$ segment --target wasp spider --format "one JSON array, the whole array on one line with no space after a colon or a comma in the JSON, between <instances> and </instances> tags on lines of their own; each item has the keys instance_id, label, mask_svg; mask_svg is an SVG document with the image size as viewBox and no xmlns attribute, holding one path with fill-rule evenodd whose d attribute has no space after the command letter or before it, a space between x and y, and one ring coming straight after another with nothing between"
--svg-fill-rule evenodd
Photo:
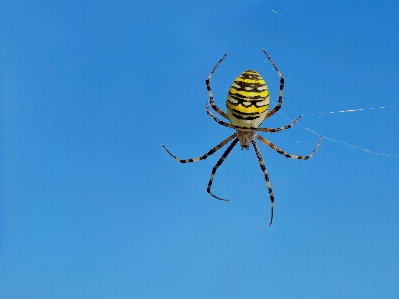
<instances>
[{"instance_id":1,"label":"wasp spider","mask_svg":"<svg viewBox=\"0 0 399 299\"><path fill-rule=\"evenodd\" d=\"M292 127L299 119L301 115L289 124L278 128L259 128L263 121L273 115L281 108L283 95L284 84L284 80L283 76L267 52L263 51L275 69L280 79L280 87L277 105L272 110L268 111L269 105L269 93L266 83L259 73L253 70L248 70L242 73L235 79L228 92L226 102L227 110L227 114L217 107L214 100L210 84L210 79L216 69L226 56L226 54L222 57L214 67L206 79L206 83L211 107L221 116L228 120L231 123L227 123L216 118L209 110L209 102L206 103L206 111L209 116L219 124L236 130L236 132L202 156L196 158L186 159L180 159L174 155L163 145L164 149L176 160L181 163L188 163L203 160L213 154L231 141L231 143L213 168L206 191L212 196L220 200L229 201L214 195L211 191L211 188L215 174L218 169L234 147L239 141L242 149L249 149L251 143L259 161L260 167L263 172L271 201L271 212L270 225L272 224L274 208L274 197L268 174L258 146L256 140L257 139L285 157L295 159L306 160L312 157L318 148L322 138L321 136L314 150L308 156L301 156L289 154L261 136L256 132L278 132Z\"/></svg>"}]
</instances>

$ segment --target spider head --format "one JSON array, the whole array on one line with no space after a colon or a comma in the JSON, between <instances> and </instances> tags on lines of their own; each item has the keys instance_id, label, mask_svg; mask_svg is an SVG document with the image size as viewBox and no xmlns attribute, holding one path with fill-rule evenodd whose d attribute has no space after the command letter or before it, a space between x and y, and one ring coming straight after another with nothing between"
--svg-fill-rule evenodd
<instances>
[{"instance_id":1,"label":"spider head","mask_svg":"<svg viewBox=\"0 0 399 299\"><path fill-rule=\"evenodd\" d=\"M250 150L249 149L250 145L252 141L256 136L256 131L252 130L247 131L241 130L237 130L237 138L238 138L240 142L241 150L244 149Z\"/></svg>"}]
</instances>

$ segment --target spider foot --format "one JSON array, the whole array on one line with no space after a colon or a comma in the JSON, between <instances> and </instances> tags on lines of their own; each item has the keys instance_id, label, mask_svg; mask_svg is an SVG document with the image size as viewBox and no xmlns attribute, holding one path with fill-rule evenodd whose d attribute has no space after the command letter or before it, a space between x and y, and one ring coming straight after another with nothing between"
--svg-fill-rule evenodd
<instances>
[{"instance_id":1,"label":"spider foot","mask_svg":"<svg viewBox=\"0 0 399 299\"><path fill-rule=\"evenodd\" d=\"M227 201L225 202L230 201L228 199L224 199L214 195L214 194L209 191L211 190L207 190L210 195L215 198L222 201Z\"/></svg>"}]
</instances>

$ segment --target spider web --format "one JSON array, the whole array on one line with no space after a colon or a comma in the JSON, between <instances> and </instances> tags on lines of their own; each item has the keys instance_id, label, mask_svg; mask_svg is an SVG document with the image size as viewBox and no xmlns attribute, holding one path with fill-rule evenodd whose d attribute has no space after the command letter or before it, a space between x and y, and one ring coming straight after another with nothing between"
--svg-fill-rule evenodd
<instances>
[{"instance_id":1,"label":"spider web","mask_svg":"<svg viewBox=\"0 0 399 299\"><path fill-rule=\"evenodd\" d=\"M327 136L301 124L297 122L296 126L300 127L309 132L318 136L322 136L323 139L338 143L346 146L352 149L359 150L371 154L393 158L399 158L399 155L397 155L380 152L359 146L333 138ZM364 112L368 112L380 110L388 110L398 108L398 106L390 105L384 105L386 106L381 106L362 108L348 109L332 111L322 112L318 112L308 113L302 114L302 117L309 117L323 115L335 115L345 113ZM316 37L320 36L317 34L308 27L304 26L298 22L272 8L267 8L270 12L286 20L295 26L300 28ZM288 120L293 121L293 119L284 115L279 112L280 116ZM270 62L266 60L259 62L267 64ZM297 141L297 143L310 143L305 141ZM277 103L270 102L275 105Z\"/></svg>"},{"instance_id":2,"label":"spider web","mask_svg":"<svg viewBox=\"0 0 399 299\"><path fill-rule=\"evenodd\" d=\"M354 145L335 139L328 137L313 130L300 124L296 124L296 125L301 127L310 132L318 136L323 136L323 139L326 139L346 146L351 147L350 148L359 150L372 154L378 155L395 158L399 158L399 156L394 155L390 154L382 153L374 151ZM361 111L369 109L369 110L381 108L386 108L393 107L395 106L390 106L386 107L370 108L365 109L359 108L361 109L340 110L341 111L329 112L323 113L323 112L304 115L302 116L311 116L323 114L330 114L348 112L354 112ZM281 116L291 121L293 120L284 115L280 114L280 116ZM297 143L299 142L301 141L297 141Z\"/></svg>"}]
</instances>

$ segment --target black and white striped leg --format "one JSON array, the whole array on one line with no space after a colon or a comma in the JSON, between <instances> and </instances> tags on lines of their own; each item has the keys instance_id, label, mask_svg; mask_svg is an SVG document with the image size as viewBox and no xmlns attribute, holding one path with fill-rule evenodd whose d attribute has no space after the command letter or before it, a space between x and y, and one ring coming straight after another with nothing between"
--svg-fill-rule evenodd
<instances>
[{"instance_id":1,"label":"black and white striped leg","mask_svg":"<svg viewBox=\"0 0 399 299\"><path fill-rule=\"evenodd\" d=\"M229 201L226 199L224 199L216 196L211 192L211 188L215 174L218 168L223 162L227 157L238 141L237 137L229 146L226 150L213 168L212 171L209 182L208 181L207 191L211 196L219 200L225 201Z\"/></svg>"},{"instance_id":2,"label":"black and white striped leg","mask_svg":"<svg viewBox=\"0 0 399 299\"><path fill-rule=\"evenodd\" d=\"M211 88L210 83L210 79L216 69L227 55L228 54L224 54L223 56L217 63L212 70L209 75L206 79L206 85L208 92L209 100L210 98L210 103L213 109L224 118L229 119L227 114L224 112L219 108L218 108L214 102L213 94Z\"/></svg>"},{"instance_id":3,"label":"black and white striped leg","mask_svg":"<svg viewBox=\"0 0 399 299\"><path fill-rule=\"evenodd\" d=\"M283 126L279 128L257 128L256 131L269 132L279 132L279 131L291 128L301 117L303 115L299 115L293 122L285 126Z\"/></svg>"},{"instance_id":4,"label":"black and white striped leg","mask_svg":"<svg viewBox=\"0 0 399 299\"><path fill-rule=\"evenodd\" d=\"M278 103L272 110L268 112L265 118L267 118L271 116L275 113L281 108L282 104L283 95L284 83L284 78L283 76L272 59L269 55L264 49L263 51L275 69L280 79L280 85L279 94L278 99L279 97Z\"/></svg>"},{"instance_id":5,"label":"black and white striped leg","mask_svg":"<svg viewBox=\"0 0 399 299\"><path fill-rule=\"evenodd\" d=\"M213 120L214 118L214 121L221 125L231 128L235 129L239 129L239 127L236 127L231 124L224 122L215 117L209 110L208 101L206 104L206 112Z\"/></svg>"},{"instance_id":6,"label":"black and white striped leg","mask_svg":"<svg viewBox=\"0 0 399 299\"><path fill-rule=\"evenodd\" d=\"M206 159L209 156L213 154L217 151L224 146L234 138L236 137L236 133L235 133L229 137L213 148L207 152L207 153L200 157L188 159L181 159L172 154L164 145L162 145L164 148L168 153L171 156L177 161L181 163L187 163L194 162Z\"/></svg>"},{"instance_id":7,"label":"black and white striped leg","mask_svg":"<svg viewBox=\"0 0 399 299\"><path fill-rule=\"evenodd\" d=\"M252 143L254 147L261 169L264 174L271 202L271 215L269 227L272 223L274 214L274 197L272 189L270 182L268 173L259 149L255 140L253 140Z\"/></svg>"},{"instance_id":8,"label":"black and white striped leg","mask_svg":"<svg viewBox=\"0 0 399 299\"><path fill-rule=\"evenodd\" d=\"M257 135L256 138L263 142L265 144L273 149L280 154L288 158L304 160L307 160L311 158L317 150L320 145L322 138L322 136L320 136L319 140L315 148L310 155L305 156L301 156L289 154L284 151L278 147L261 136Z\"/></svg>"}]
</instances>

